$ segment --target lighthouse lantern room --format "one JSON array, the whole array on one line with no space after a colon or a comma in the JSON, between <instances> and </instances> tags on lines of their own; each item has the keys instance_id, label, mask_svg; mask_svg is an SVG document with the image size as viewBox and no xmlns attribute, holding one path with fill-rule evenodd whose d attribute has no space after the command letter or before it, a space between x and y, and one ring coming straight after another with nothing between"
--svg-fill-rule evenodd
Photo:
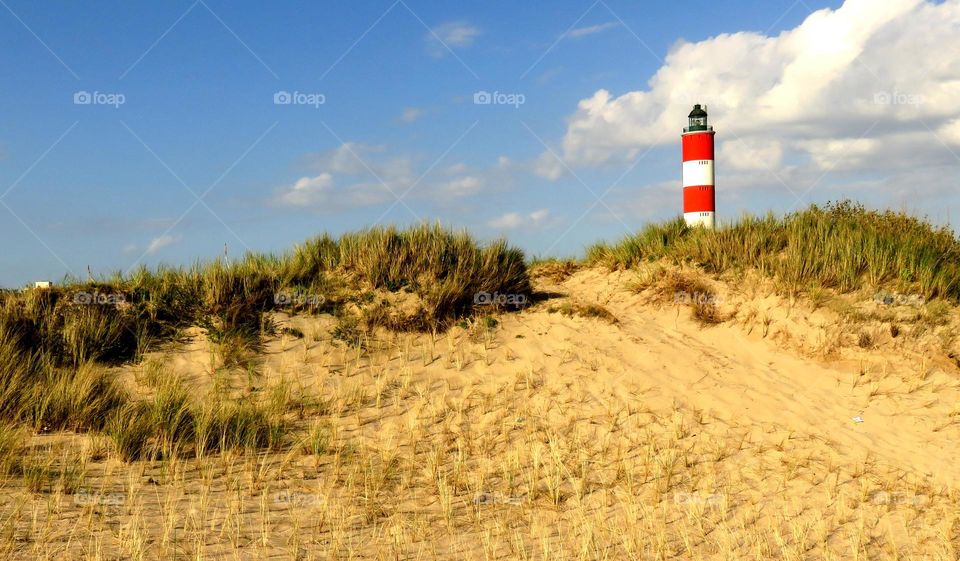
<instances>
[{"instance_id":1,"label":"lighthouse lantern room","mask_svg":"<svg viewBox=\"0 0 960 561\"><path fill-rule=\"evenodd\" d=\"M700 226L713 229L715 224L714 159L714 128L708 124L708 114L703 106L696 104L688 117L688 126L683 129L682 140L682 154L683 208L685 222L690 226Z\"/></svg>"}]
</instances>

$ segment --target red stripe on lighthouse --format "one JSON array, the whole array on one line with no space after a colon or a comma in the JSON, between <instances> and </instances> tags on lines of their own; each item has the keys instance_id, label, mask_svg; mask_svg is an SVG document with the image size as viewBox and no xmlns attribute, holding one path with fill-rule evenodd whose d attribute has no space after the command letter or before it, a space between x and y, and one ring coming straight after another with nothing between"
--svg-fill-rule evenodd
<instances>
[{"instance_id":1,"label":"red stripe on lighthouse","mask_svg":"<svg viewBox=\"0 0 960 561\"><path fill-rule=\"evenodd\" d=\"M715 212L715 196L714 187L710 185L704 186L694 186L683 188L683 208L685 213L694 212Z\"/></svg>"},{"instance_id":2,"label":"red stripe on lighthouse","mask_svg":"<svg viewBox=\"0 0 960 561\"><path fill-rule=\"evenodd\" d=\"M699 160L714 160L714 146L713 131L705 132L689 133L682 135L682 157L683 161Z\"/></svg>"}]
</instances>

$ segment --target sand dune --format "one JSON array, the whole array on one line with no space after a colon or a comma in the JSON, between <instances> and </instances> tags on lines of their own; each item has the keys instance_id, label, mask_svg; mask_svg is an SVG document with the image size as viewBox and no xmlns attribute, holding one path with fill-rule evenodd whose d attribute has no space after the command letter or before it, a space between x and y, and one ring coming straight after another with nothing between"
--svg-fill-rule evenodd
<instances>
[{"instance_id":1,"label":"sand dune","mask_svg":"<svg viewBox=\"0 0 960 561\"><path fill-rule=\"evenodd\" d=\"M34 446L60 446L81 458L83 502L61 493L39 496L6 486L0 526L7 557L26 559L261 559L956 559L960 541L957 501L960 378L938 334L956 328L956 310L941 327L892 334L887 308L857 322L830 307L780 298L760 279L712 280L724 321L705 327L649 281L646 289L635 289L638 274L587 269L563 278L537 277L536 288L545 296L523 312L501 314L435 335L385 334L361 350L330 339L331 317L276 316L280 325L301 329L304 339L282 334L267 344L258 376L238 371L222 380L211 366L212 355L199 330L191 341L153 356L174 375L190 381L198 395L216 383L265 394L285 390L296 426L329 430L329 447L317 456L297 447L286 453L171 460L134 467L101 457L94 437L36 436ZM613 318L578 312L590 304L604 308ZM123 374L132 386L143 372L129 368ZM836 300L847 307L864 296Z\"/></svg>"}]
</instances>

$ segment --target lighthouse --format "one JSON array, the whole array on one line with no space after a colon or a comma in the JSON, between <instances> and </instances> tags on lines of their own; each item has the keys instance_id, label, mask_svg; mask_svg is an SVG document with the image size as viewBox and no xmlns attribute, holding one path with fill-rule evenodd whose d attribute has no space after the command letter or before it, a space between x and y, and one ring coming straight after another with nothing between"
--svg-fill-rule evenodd
<instances>
[{"instance_id":1,"label":"lighthouse","mask_svg":"<svg viewBox=\"0 0 960 561\"><path fill-rule=\"evenodd\" d=\"M714 158L714 128L708 124L708 114L698 103L688 115L688 126L683 129L682 140L682 163L683 209L685 222L689 226L701 226L713 230L715 223Z\"/></svg>"}]
</instances>

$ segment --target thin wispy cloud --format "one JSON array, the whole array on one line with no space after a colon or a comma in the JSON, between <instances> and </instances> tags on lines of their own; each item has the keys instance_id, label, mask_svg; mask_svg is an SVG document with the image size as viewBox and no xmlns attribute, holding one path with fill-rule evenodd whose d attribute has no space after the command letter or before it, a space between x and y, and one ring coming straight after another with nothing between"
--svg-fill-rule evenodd
<instances>
[{"instance_id":1,"label":"thin wispy cloud","mask_svg":"<svg viewBox=\"0 0 960 561\"><path fill-rule=\"evenodd\" d=\"M303 161L306 167L316 171L352 175L360 174L368 171L369 162L378 161L381 154L385 153L388 148L384 145L350 142L346 142L336 148L329 150L308 153L304 156Z\"/></svg>"},{"instance_id":2,"label":"thin wispy cloud","mask_svg":"<svg viewBox=\"0 0 960 561\"><path fill-rule=\"evenodd\" d=\"M577 39L604 32L621 26L620 22L608 22L606 23L576 28L566 34L566 38L573 39Z\"/></svg>"},{"instance_id":3,"label":"thin wispy cloud","mask_svg":"<svg viewBox=\"0 0 960 561\"><path fill-rule=\"evenodd\" d=\"M410 124L415 122L421 118L425 114L424 110L419 108L413 107L406 107L401 114L400 119L403 123Z\"/></svg>"},{"instance_id":4,"label":"thin wispy cloud","mask_svg":"<svg viewBox=\"0 0 960 561\"><path fill-rule=\"evenodd\" d=\"M277 190L271 201L274 205L325 211L331 211L377 205L394 199L390 191L399 192L414 181L413 163L411 157L404 155L391 155L386 146L347 142L333 149L309 154L305 157L306 168L318 172L314 175L305 175Z\"/></svg>"},{"instance_id":5,"label":"thin wispy cloud","mask_svg":"<svg viewBox=\"0 0 960 561\"><path fill-rule=\"evenodd\" d=\"M547 209L539 209L527 214L522 214L518 212L509 212L503 215L488 221L488 226L495 229L504 230L510 230L525 227L543 225L550 216L550 211Z\"/></svg>"},{"instance_id":6,"label":"thin wispy cloud","mask_svg":"<svg viewBox=\"0 0 960 561\"><path fill-rule=\"evenodd\" d=\"M443 183L440 188L443 194L455 197L463 197L473 195L479 193L485 184L481 178L472 175L468 175Z\"/></svg>"},{"instance_id":7,"label":"thin wispy cloud","mask_svg":"<svg viewBox=\"0 0 960 561\"><path fill-rule=\"evenodd\" d=\"M466 48L474 44L475 40L481 34L481 30L476 26L463 22L447 22L432 28L425 36L428 50L431 55L438 58L447 55L450 49Z\"/></svg>"},{"instance_id":8,"label":"thin wispy cloud","mask_svg":"<svg viewBox=\"0 0 960 561\"><path fill-rule=\"evenodd\" d=\"M147 255L152 255L167 247L168 247L180 241L180 237L169 234L166 234L153 239L148 245L146 252Z\"/></svg>"}]
</instances>

